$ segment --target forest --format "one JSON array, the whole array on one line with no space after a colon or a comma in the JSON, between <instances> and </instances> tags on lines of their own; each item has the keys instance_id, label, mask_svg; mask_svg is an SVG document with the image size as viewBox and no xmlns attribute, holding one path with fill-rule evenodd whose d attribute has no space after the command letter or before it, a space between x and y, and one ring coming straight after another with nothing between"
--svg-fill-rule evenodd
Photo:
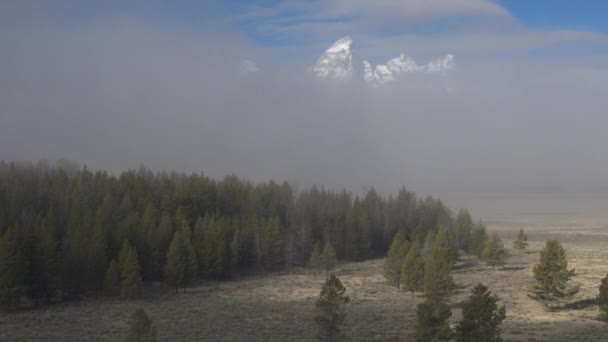
<instances>
[{"instance_id":1,"label":"forest","mask_svg":"<svg viewBox=\"0 0 608 342\"><path fill-rule=\"evenodd\" d=\"M152 172L142 167L115 175L102 170L93 171L69 161L60 161L53 164L43 161L37 163L0 162L0 261L1 287L0 300L3 307L35 306L63 300L102 295L139 296L143 282L160 282L177 290L206 279L219 280L233 279L245 274L274 271L305 265L315 244L332 245L339 261L358 261L384 256L397 231L409 241L423 241L428 234L446 226L456 236L455 221L451 212L440 200L430 197L420 199L403 187L396 194L384 197L372 188L362 195L315 186L299 189L287 183L270 182L257 184L229 175L220 180L210 178L202 173ZM473 225L467 212L466 226L460 230L469 233Z\"/></svg>"}]
</instances>

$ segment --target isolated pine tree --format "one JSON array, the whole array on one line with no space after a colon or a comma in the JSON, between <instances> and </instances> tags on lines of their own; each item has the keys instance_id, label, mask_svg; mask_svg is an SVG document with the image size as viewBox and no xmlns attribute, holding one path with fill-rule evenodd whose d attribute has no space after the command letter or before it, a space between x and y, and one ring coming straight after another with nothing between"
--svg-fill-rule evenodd
<instances>
[{"instance_id":1,"label":"isolated pine tree","mask_svg":"<svg viewBox=\"0 0 608 342\"><path fill-rule=\"evenodd\" d=\"M579 291L579 286L568 286L568 282L575 274L575 269L568 269L568 263L565 250L557 240L548 240L545 246L540 253L540 262L534 266L533 272L536 283L532 292L528 295L534 299L549 302L570 297Z\"/></svg>"},{"instance_id":2,"label":"isolated pine tree","mask_svg":"<svg viewBox=\"0 0 608 342\"><path fill-rule=\"evenodd\" d=\"M119 265L115 259L112 259L105 273L103 286L105 294L111 296L117 296L120 294L121 286L121 278Z\"/></svg>"},{"instance_id":3,"label":"isolated pine tree","mask_svg":"<svg viewBox=\"0 0 608 342\"><path fill-rule=\"evenodd\" d=\"M526 233L521 228L516 238L513 243L513 247L518 250L522 251L526 249L528 245L528 237Z\"/></svg>"},{"instance_id":4,"label":"isolated pine tree","mask_svg":"<svg viewBox=\"0 0 608 342\"><path fill-rule=\"evenodd\" d=\"M4 235L0 237L0 306L4 308L11 309L15 307L21 298L26 292L26 285L27 267L26 258L23 254L21 248L17 230L11 227Z\"/></svg>"},{"instance_id":5,"label":"isolated pine tree","mask_svg":"<svg viewBox=\"0 0 608 342\"><path fill-rule=\"evenodd\" d=\"M419 242L415 242L410 249L403 263L401 273L401 285L403 290L413 292L411 293L422 291L424 288L424 261L421 252L421 247Z\"/></svg>"},{"instance_id":6,"label":"isolated pine tree","mask_svg":"<svg viewBox=\"0 0 608 342\"><path fill-rule=\"evenodd\" d=\"M135 248L131 247L127 241L125 241L121 250L120 255L121 286L120 293L122 297L129 298L140 296L142 283L141 270L139 265L137 253Z\"/></svg>"},{"instance_id":7,"label":"isolated pine tree","mask_svg":"<svg viewBox=\"0 0 608 342\"><path fill-rule=\"evenodd\" d=\"M126 339L127 342L157 342L157 332L155 327L152 321L145 311L140 308L133 313L129 319L128 324L128 329Z\"/></svg>"},{"instance_id":8,"label":"isolated pine tree","mask_svg":"<svg viewBox=\"0 0 608 342\"><path fill-rule=\"evenodd\" d=\"M317 241L314 245L308 261L306 266L316 274L320 272L323 268L323 264L322 260L320 247L320 243Z\"/></svg>"},{"instance_id":9,"label":"isolated pine tree","mask_svg":"<svg viewBox=\"0 0 608 342\"><path fill-rule=\"evenodd\" d=\"M424 281L424 290L426 295L431 297L438 296L443 296L448 294L454 286L454 282L450 273L452 266L452 260L448 250L440 246L435 245L428 260L425 264Z\"/></svg>"},{"instance_id":10,"label":"isolated pine tree","mask_svg":"<svg viewBox=\"0 0 608 342\"><path fill-rule=\"evenodd\" d=\"M400 232L398 232L393 239L386 256L384 260L384 274L387 284L395 286L398 288L400 287L401 273L402 267L405 257L409 251L410 243L406 240L404 235Z\"/></svg>"},{"instance_id":11,"label":"isolated pine tree","mask_svg":"<svg viewBox=\"0 0 608 342\"><path fill-rule=\"evenodd\" d=\"M316 313L314 319L318 327L317 340L322 341L341 341L345 339L345 334L341 327L346 317L346 305L350 300L346 293L346 289L336 276L333 273L325 282L321 290L319 299L315 302L316 308Z\"/></svg>"},{"instance_id":12,"label":"isolated pine tree","mask_svg":"<svg viewBox=\"0 0 608 342\"><path fill-rule=\"evenodd\" d=\"M502 340L500 336L501 332L500 326L506 317L506 311L504 306L499 308L497 304L498 299L482 284L478 284L472 291L472 293L468 300L463 304L462 314L462 318L456 328L456 342L501 342Z\"/></svg>"},{"instance_id":13,"label":"isolated pine tree","mask_svg":"<svg viewBox=\"0 0 608 342\"><path fill-rule=\"evenodd\" d=\"M487 243L483 250L481 258L485 261L487 265L496 268L496 266L504 266L507 253L505 249L502 241L500 237L497 233L493 233Z\"/></svg>"},{"instance_id":14,"label":"isolated pine tree","mask_svg":"<svg viewBox=\"0 0 608 342\"><path fill-rule=\"evenodd\" d=\"M416 322L415 341L420 342L429 342L450 340L453 336L453 332L450 327L449 323L449 319L452 315L450 308L440 297L432 297L417 305L417 309L416 314L417 318Z\"/></svg>"},{"instance_id":15,"label":"isolated pine tree","mask_svg":"<svg viewBox=\"0 0 608 342\"><path fill-rule=\"evenodd\" d=\"M337 263L336 253L334 248L332 244L328 242L326 242L321 256L322 266L323 270L325 270L327 274L336 267Z\"/></svg>"},{"instance_id":16,"label":"isolated pine tree","mask_svg":"<svg viewBox=\"0 0 608 342\"><path fill-rule=\"evenodd\" d=\"M600 320L604 322L608 323L608 273L602 280L599 289L598 304L600 312Z\"/></svg>"}]
</instances>

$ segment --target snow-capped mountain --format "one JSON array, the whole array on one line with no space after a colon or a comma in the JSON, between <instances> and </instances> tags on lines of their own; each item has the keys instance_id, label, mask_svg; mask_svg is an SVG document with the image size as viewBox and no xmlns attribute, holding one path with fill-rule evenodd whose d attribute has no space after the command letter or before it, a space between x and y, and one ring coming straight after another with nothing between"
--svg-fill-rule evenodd
<instances>
[{"instance_id":1,"label":"snow-capped mountain","mask_svg":"<svg viewBox=\"0 0 608 342\"><path fill-rule=\"evenodd\" d=\"M443 73L453 69L455 64L453 55L449 54L423 65L418 65L414 60L402 53L399 57L394 58L390 60L385 64L379 64L374 67L367 61L363 61L363 75L361 75L364 81L374 86L387 83L401 79L405 74L412 73L425 73L430 74ZM312 70L319 79L348 79L353 77L353 42L351 38L347 36L337 41L328 48L318 60Z\"/></svg>"},{"instance_id":2,"label":"snow-capped mountain","mask_svg":"<svg viewBox=\"0 0 608 342\"><path fill-rule=\"evenodd\" d=\"M353 78L353 61L352 46L353 42L351 38L348 36L338 40L333 44L321 55L312 69L313 73L319 78L324 79L329 79L340 80Z\"/></svg>"}]
</instances>

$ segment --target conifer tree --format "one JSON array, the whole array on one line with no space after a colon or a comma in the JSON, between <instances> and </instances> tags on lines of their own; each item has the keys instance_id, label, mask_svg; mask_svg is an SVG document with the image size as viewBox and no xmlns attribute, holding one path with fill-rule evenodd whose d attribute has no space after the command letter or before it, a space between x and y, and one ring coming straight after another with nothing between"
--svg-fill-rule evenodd
<instances>
[{"instance_id":1,"label":"conifer tree","mask_svg":"<svg viewBox=\"0 0 608 342\"><path fill-rule=\"evenodd\" d=\"M419 242L415 242L410 249L404 260L401 273L401 285L403 290L413 292L411 293L422 291L424 288L424 263L421 251L421 247Z\"/></svg>"},{"instance_id":2,"label":"conifer tree","mask_svg":"<svg viewBox=\"0 0 608 342\"><path fill-rule=\"evenodd\" d=\"M346 317L346 304L351 300L346 294L346 289L338 278L333 273L325 282L321 290L319 299L315 303L316 308L315 321L318 327L318 332L316 338L320 341L329 341L331 342L344 340L346 336L341 326Z\"/></svg>"},{"instance_id":3,"label":"conifer tree","mask_svg":"<svg viewBox=\"0 0 608 342\"><path fill-rule=\"evenodd\" d=\"M608 324L608 273L602 280L599 289L598 304L600 312L600 316L599 319L604 322Z\"/></svg>"},{"instance_id":4,"label":"conifer tree","mask_svg":"<svg viewBox=\"0 0 608 342\"><path fill-rule=\"evenodd\" d=\"M139 296L141 292L142 280L141 273L141 269L139 265L137 253L135 249L125 240L122 248L120 254L121 287L120 293L123 298L131 298Z\"/></svg>"},{"instance_id":5,"label":"conifer tree","mask_svg":"<svg viewBox=\"0 0 608 342\"><path fill-rule=\"evenodd\" d=\"M528 245L528 237L526 233L521 228L516 238L513 243L513 247L518 250L522 251L526 249Z\"/></svg>"},{"instance_id":6,"label":"conifer tree","mask_svg":"<svg viewBox=\"0 0 608 342\"><path fill-rule=\"evenodd\" d=\"M540 262L534 266L533 272L536 283L533 290L529 295L532 299L540 300L546 303L570 297L579 291L579 286L568 287L568 282L575 274L575 269L568 269L568 263L565 250L557 240L548 240L545 246L540 253Z\"/></svg>"},{"instance_id":7,"label":"conifer tree","mask_svg":"<svg viewBox=\"0 0 608 342\"><path fill-rule=\"evenodd\" d=\"M119 265L115 259L112 259L105 273L103 286L105 294L111 296L117 296L120 294L121 286L121 277Z\"/></svg>"},{"instance_id":8,"label":"conifer tree","mask_svg":"<svg viewBox=\"0 0 608 342\"><path fill-rule=\"evenodd\" d=\"M424 281L424 291L427 296L443 296L448 294L450 290L455 286L451 275L452 261L449 251L439 245L435 245L428 260L425 264Z\"/></svg>"},{"instance_id":9,"label":"conifer tree","mask_svg":"<svg viewBox=\"0 0 608 342\"><path fill-rule=\"evenodd\" d=\"M43 224L30 232L27 236L24 249L27 256L27 282L29 286L27 288L27 296L33 300L35 304L47 303L56 295L57 289L57 281L56 274L57 270L56 245L55 239L49 226L43 223Z\"/></svg>"},{"instance_id":10,"label":"conifer tree","mask_svg":"<svg viewBox=\"0 0 608 342\"><path fill-rule=\"evenodd\" d=\"M507 253L505 249L502 241L500 237L497 233L493 233L487 243L482 253L482 260L484 260L488 266L492 266L494 269L497 266L504 266Z\"/></svg>"},{"instance_id":11,"label":"conifer tree","mask_svg":"<svg viewBox=\"0 0 608 342\"><path fill-rule=\"evenodd\" d=\"M506 311L504 306L499 308L497 304L498 299L482 284L478 284L472 291L472 293L468 300L463 304L462 317L456 329L456 342L483 342L490 341L501 342L502 340L500 336L501 332L500 326L506 317Z\"/></svg>"},{"instance_id":12,"label":"conifer tree","mask_svg":"<svg viewBox=\"0 0 608 342\"><path fill-rule=\"evenodd\" d=\"M418 303L416 314L417 318L416 322L415 341L420 342L425 342L446 341L452 339L453 333L449 324L449 319L452 315L450 308L443 300L441 297L432 297L419 304Z\"/></svg>"},{"instance_id":13,"label":"conifer tree","mask_svg":"<svg viewBox=\"0 0 608 342\"><path fill-rule=\"evenodd\" d=\"M436 234L432 231L429 231L426 235L424 241L424 246L422 252L423 257L425 262L427 262L430 257L434 244Z\"/></svg>"},{"instance_id":14,"label":"conifer tree","mask_svg":"<svg viewBox=\"0 0 608 342\"><path fill-rule=\"evenodd\" d=\"M273 270L280 268L283 264L284 250L284 246L285 242L282 234L278 217L272 217L265 223L263 231L261 244L262 254L262 258L266 269Z\"/></svg>"},{"instance_id":15,"label":"conifer tree","mask_svg":"<svg viewBox=\"0 0 608 342\"><path fill-rule=\"evenodd\" d=\"M453 241L449 231L446 226L442 226L438 231L433 242L434 246L438 246L448 251L448 254L453 263L458 259L458 251Z\"/></svg>"},{"instance_id":16,"label":"conifer tree","mask_svg":"<svg viewBox=\"0 0 608 342\"><path fill-rule=\"evenodd\" d=\"M456 217L455 226L455 242L457 250L461 250L468 251L470 246L471 233L473 225L472 219L469 213L466 209L460 209Z\"/></svg>"},{"instance_id":17,"label":"conifer tree","mask_svg":"<svg viewBox=\"0 0 608 342\"><path fill-rule=\"evenodd\" d=\"M482 222L478 222L473 228L471 232L471 238L468 253L480 257L486 244L488 238L485 226Z\"/></svg>"},{"instance_id":18,"label":"conifer tree","mask_svg":"<svg viewBox=\"0 0 608 342\"><path fill-rule=\"evenodd\" d=\"M196 263L196 256L189 238L186 234L184 230L178 230L175 233L167 254L167 263L165 269L165 282L170 286L175 287L176 294L180 287L186 292L186 287L190 285L195 280L198 273L198 267Z\"/></svg>"},{"instance_id":19,"label":"conifer tree","mask_svg":"<svg viewBox=\"0 0 608 342\"><path fill-rule=\"evenodd\" d=\"M401 273L403 262L409 250L410 245L401 232L398 232L393 239L386 256L384 260L384 274L387 284L395 286L398 288L400 287Z\"/></svg>"},{"instance_id":20,"label":"conifer tree","mask_svg":"<svg viewBox=\"0 0 608 342\"><path fill-rule=\"evenodd\" d=\"M0 237L0 306L9 309L13 309L18 303L22 296L26 294L26 288L27 264L21 248L18 234L16 228L10 228L4 235Z\"/></svg>"},{"instance_id":21,"label":"conifer tree","mask_svg":"<svg viewBox=\"0 0 608 342\"><path fill-rule=\"evenodd\" d=\"M335 250L332 244L328 241L325 244L321 257L322 265L323 270L325 270L327 275L328 273L336 267L337 263L336 254Z\"/></svg>"},{"instance_id":22,"label":"conifer tree","mask_svg":"<svg viewBox=\"0 0 608 342\"><path fill-rule=\"evenodd\" d=\"M320 243L317 241L314 245L313 249L310 255L307 265L308 268L313 271L313 273L317 274L319 272L323 269L323 262L320 249Z\"/></svg>"},{"instance_id":23,"label":"conifer tree","mask_svg":"<svg viewBox=\"0 0 608 342\"><path fill-rule=\"evenodd\" d=\"M126 338L127 342L157 342L157 332L155 327L151 319L143 309L139 308L133 313L129 319L128 324L128 328Z\"/></svg>"}]
</instances>

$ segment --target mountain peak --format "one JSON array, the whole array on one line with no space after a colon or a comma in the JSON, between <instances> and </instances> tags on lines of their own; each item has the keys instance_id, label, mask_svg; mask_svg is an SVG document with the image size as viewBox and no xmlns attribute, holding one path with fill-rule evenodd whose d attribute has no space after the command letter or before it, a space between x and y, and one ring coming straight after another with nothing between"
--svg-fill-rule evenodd
<instances>
[{"instance_id":1,"label":"mountain peak","mask_svg":"<svg viewBox=\"0 0 608 342\"><path fill-rule=\"evenodd\" d=\"M352 48L353 42L351 36L346 36L333 43L319 58L313 68L313 71L317 77L324 79L334 79L338 80L343 79L351 79L353 72L353 61Z\"/></svg>"}]
</instances>

